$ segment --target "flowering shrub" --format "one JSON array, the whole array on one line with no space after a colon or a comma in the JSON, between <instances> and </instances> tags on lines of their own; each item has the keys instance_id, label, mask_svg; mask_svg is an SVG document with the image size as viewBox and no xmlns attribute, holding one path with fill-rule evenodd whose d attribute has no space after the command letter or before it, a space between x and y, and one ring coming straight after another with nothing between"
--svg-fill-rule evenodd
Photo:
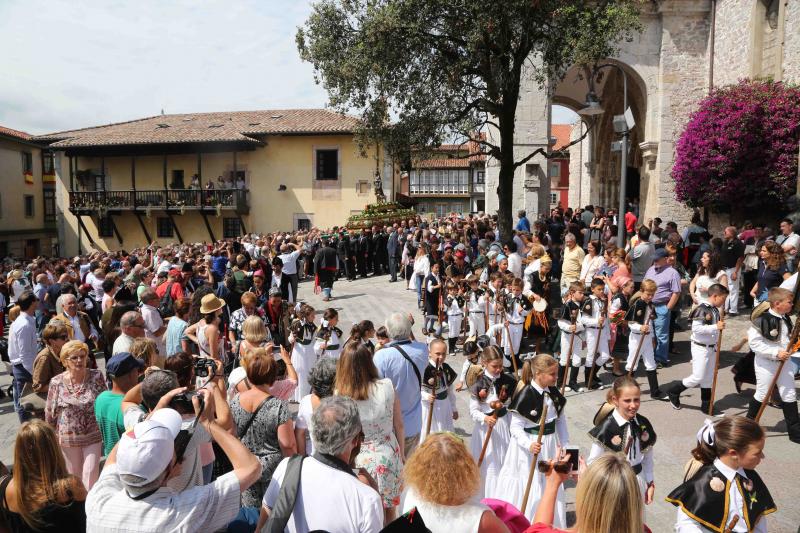
<instances>
[{"instance_id":1,"label":"flowering shrub","mask_svg":"<svg viewBox=\"0 0 800 533\"><path fill-rule=\"evenodd\" d=\"M769 81L742 80L737 84L716 89L702 101L699 108L691 117L676 146L676 159L672 171L677 199L692 207L704 206L716 211L729 211L736 206L754 208L784 206L786 201L795 191L798 165L798 143L800 139L800 87Z\"/></svg>"}]
</instances>

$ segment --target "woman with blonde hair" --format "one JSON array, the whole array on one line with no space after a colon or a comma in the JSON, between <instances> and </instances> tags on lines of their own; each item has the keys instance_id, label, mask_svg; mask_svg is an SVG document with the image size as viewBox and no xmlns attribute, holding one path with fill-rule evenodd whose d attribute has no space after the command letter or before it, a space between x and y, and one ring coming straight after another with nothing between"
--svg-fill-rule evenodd
<instances>
[{"instance_id":1,"label":"woman with blonde hair","mask_svg":"<svg viewBox=\"0 0 800 533\"><path fill-rule=\"evenodd\" d=\"M427 438L415 451L404 468L403 477L406 490L403 505L403 514L415 508L431 533L467 532L490 533L509 531L506 527L488 506L474 502L480 488L480 472L469 450L460 438L451 433L436 433Z\"/></svg>"},{"instance_id":2,"label":"woman with blonde hair","mask_svg":"<svg viewBox=\"0 0 800 533\"><path fill-rule=\"evenodd\" d=\"M389 378L381 379L373 360L372 353L365 344L350 343L345 347L337 365L335 384L335 394L349 397L356 402L363 427L364 438L360 452L355 461L355 467L364 467L377 482L379 491L382 497L386 524L394 519L396 506L399 505L401 490L401 473L404 456L404 431L399 399Z\"/></svg>"},{"instance_id":3,"label":"woman with blonde hair","mask_svg":"<svg viewBox=\"0 0 800 533\"><path fill-rule=\"evenodd\" d=\"M165 356L159 352L156 342L152 339L144 337L136 338L131 345L130 352L136 358L145 362L145 368L149 368L153 366L164 369Z\"/></svg>"},{"instance_id":4,"label":"woman with blonde hair","mask_svg":"<svg viewBox=\"0 0 800 533\"><path fill-rule=\"evenodd\" d=\"M569 531L575 533L639 533L651 531L643 523L643 499L641 495L638 481L633 469L622 454L606 453L598 458L580 474L577 485L575 506L576 520L575 527ZM561 484L575 472L561 473L551 466L547 475L545 487L531 527L524 533L566 533L562 530L552 528L554 509Z\"/></svg>"},{"instance_id":5,"label":"woman with blonde hair","mask_svg":"<svg viewBox=\"0 0 800 533\"><path fill-rule=\"evenodd\" d=\"M14 467L13 476L8 476L0 480L0 505L10 531L54 532L65 533L86 531L85 499L87 492L79 477L69 474L54 429L42 420L32 420L22 424L18 431L14 448Z\"/></svg>"},{"instance_id":6,"label":"woman with blonde hair","mask_svg":"<svg viewBox=\"0 0 800 533\"><path fill-rule=\"evenodd\" d=\"M51 379L45 409L45 420L54 426L66 463L68 471L72 474L80 477L88 491L98 478L100 458L102 454L102 436L94 414L94 404L97 397L107 389L103 375L99 370L87 368L89 349L85 343L73 340L66 343L62 348L60 354L62 363L67 370Z\"/></svg>"}]
</instances>

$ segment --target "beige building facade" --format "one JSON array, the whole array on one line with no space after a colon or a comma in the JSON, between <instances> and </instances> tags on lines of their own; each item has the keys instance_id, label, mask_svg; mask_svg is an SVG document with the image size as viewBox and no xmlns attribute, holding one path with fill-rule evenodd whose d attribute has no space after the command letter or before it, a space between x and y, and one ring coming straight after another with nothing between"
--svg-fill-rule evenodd
<instances>
[{"instance_id":1,"label":"beige building facade","mask_svg":"<svg viewBox=\"0 0 800 533\"><path fill-rule=\"evenodd\" d=\"M154 243L209 242L249 234L317 227L324 229L343 225L349 216L375 201L373 182L376 170L383 174L383 160L362 154L352 135L355 119L322 109L293 110L165 115L124 123L51 134L37 137L59 156L62 168L57 177L57 200L63 214L62 243L68 255L91 249L130 249ZM392 175L389 171L383 189L390 192ZM366 152L376 154L374 147Z\"/></svg>"},{"instance_id":2,"label":"beige building facade","mask_svg":"<svg viewBox=\"0 0 800 533\"><path fill-rule=\"evenodd\" d=\"M612 143L621 139L614 131L613 116L623 114L623 70L627 81L627 98L635 123L630 132L627 166L626 197L639 199L641 221L655 217L687 224L691 211L676 201L671 171L675 156L675 145L691 114L713 87L734 83L743 78L769 78L779 81L800 82L800 0L657 0L643 4L641 19L643 31L630 42L621 43L620 54L603 62L613 66L603 68L595 79L595 89L604 112L595 119L582 119L573 129L572 139L576 140L588 129L588 136L570 148L570 173L569 206L590 204L616 207L619 203L621 165L620 151L612 149ZM543 89L532 80L527 82L518 109L515 148L517 159L546 144L545 135L549 129L551 104L559 104L577 111L585 107L589 74L583 67L572 66L564 77ZM529 217L546 211L549 183L544 178L545 158L534 158L518 170L514 187L514 210L527 208ZM498 168L491 160L487 165L487 210L496 209L496 184Z\"/></svg>"},{"instance_id":3,"label":"beige building facade","mask_svg":"<svg viewBox=\"0 0 800 533\"><path fill-rule=\"evenodd\" d=\"M55 159L49 151L41 149L27 133L0 126L0 258L11 257L19 259L31 259L39 255L50 255L59 251L58 243L56 238Z\"/></svg>"}]
</instances>

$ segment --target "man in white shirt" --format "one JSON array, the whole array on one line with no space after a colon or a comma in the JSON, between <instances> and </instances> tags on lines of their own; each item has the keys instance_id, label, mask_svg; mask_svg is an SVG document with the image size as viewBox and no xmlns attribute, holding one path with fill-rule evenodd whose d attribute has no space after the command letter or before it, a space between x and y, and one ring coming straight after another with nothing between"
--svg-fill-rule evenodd
<instances>
[{"instance_id":1,"label":"man in white shirt","mask_svg":"<svg viewBox=\"0 0 800 533\"><path fill-rule=\"evenodd\" d=\"M38 298L29 290L20 294L16 304L20 307L21 312L10 328L8 339L8 354L12 369L14 400L14 407L20 421L23 422L29 418L19 401L25 383L32 383L33 364L38 352L37 333L36 321L34 316L38 306Z\"/></svg>"},{"instance_id":2,"label":"man in white shirt","mask_svg":"<svg viewBox=\"0 0 800 533\"><path fill-rule=\"evenodd\" d=\"M297 264L302 248L302 239L300 244L286 243L281 246L281 253L278 257L282 260L283 264L282 273L288 277L291 288L291 298L287 301L294 302L296 298L298 286L298 279Z\"/></svg>"},{"instance_id":3,"label":"man in white shirt","mask_svg":"<svg viewBox=\"0 0 800 533\"><path fill-rule=\"evenodd\" d=\"M234 470L220 477L210 484L177 491L167 486L168 481L180 472L183 439L176 439L181 431L181 416L173 409L165 408L180 389L176 389L163 397L149 418L137 424L123 436L109 455L101 476L86 497L87 532L123 532L162 533L168 531L215 531L225 528L238 514L241 493L261 477L261 466L257 458L235 437L221 427L214 419L214 398L205 388L198 391L204 398L205 406L196 419L218 444L231 462ZM200 404L194 400L195 411L199 412Z\"/></svg>"},{"instance_id":4,"label":"man in white shirt","mask_svg":"<svg viewBox=\"0 0 800 533\"><path fill-rule=\"evenodd\" d=\"M797 268L796 257L797 253L800 248L800 237L793 230L793 222L787 218L782 220L780 224L781 234L776 238L775 242L781 246L785 254L787 265L790 272L794 272Z\"/></svg>"},{"instance_id":5,"label":"man in white shirt","mask_svg":"<svg viewBox=\"0 0 800 533\"><path fill-rule=\"evenodd\" d=\"M120 323L121 333L114 342L112 349L112 356L124 352L130 352L130 348L134 340L144 336L145 323L140 312L136 311L128 311L121 316Z\"/></svg>"},{"instance_id":6,"label":"man in white shirt","mask_svg":"<svg viewBox=\"0 0 800 533\"><path fill-rule=\"evenodd\" d=\"M159 312L158 307L160 303L160 299L155 290L151 289L146 289L142 292L141 299L141 313L145 326L144 331L145 337L151 339L155 342L160 354L166 354L166 348L165 341L163 337L167 327Z\"/></svg>"},{"instance_id":7,"label":"man in white shirt","mask_svg":"<svg viewBox=\"0 0 800 533\"><path fill-rule=\"evenodd\" d=\"M312 416L312 437L315 453L303 461L296 501L284 530L292 533L306 533L317 530L334 531L340 533L362 533L379 532L383 527L384 516L381 498L376 489L366 483L371 481L362 468L358 478L350 466L350 458L354 449L359 446L363 438L362 428L357 406L353 400L341 395L324 398ZM261 513L256 531L260 531L277 503L289 461L288 457L277 466L263 499Z\"/></svg>"}]
</instances>

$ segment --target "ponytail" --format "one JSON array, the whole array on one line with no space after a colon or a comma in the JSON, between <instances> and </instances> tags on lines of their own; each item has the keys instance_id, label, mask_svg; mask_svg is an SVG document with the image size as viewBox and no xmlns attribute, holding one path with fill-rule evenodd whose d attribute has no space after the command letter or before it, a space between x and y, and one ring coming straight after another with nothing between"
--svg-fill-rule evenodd
<instances>
[{"instance_id":1,"label":"ponytail","mask_svg":"<svg viewBox=\"0 0 800 533\"><path fill-rule=\"evenodd\" d=\"M532 382L537 373L544 373L558 365L557 360L548 354L539 354L534 357L525 360L523 364L521 378L523 383L528 384Z\"/></svg>"},{"instance_id":2,"label":"ponytail","mask_svg":"<svg viewBox=\"0 0 800 533\"><path fill-rule=\"evenodd\" d=\"M730 450L734 450L738 453L744 453L750 445L764 439L765 435L763 428L755 421L742 416L727 416L716 421L712 421L708 419L697 435L698 445L690 452L696 460L704 464L710 464L717 458L727 454Z\"/></svg>"}]
</instances>

